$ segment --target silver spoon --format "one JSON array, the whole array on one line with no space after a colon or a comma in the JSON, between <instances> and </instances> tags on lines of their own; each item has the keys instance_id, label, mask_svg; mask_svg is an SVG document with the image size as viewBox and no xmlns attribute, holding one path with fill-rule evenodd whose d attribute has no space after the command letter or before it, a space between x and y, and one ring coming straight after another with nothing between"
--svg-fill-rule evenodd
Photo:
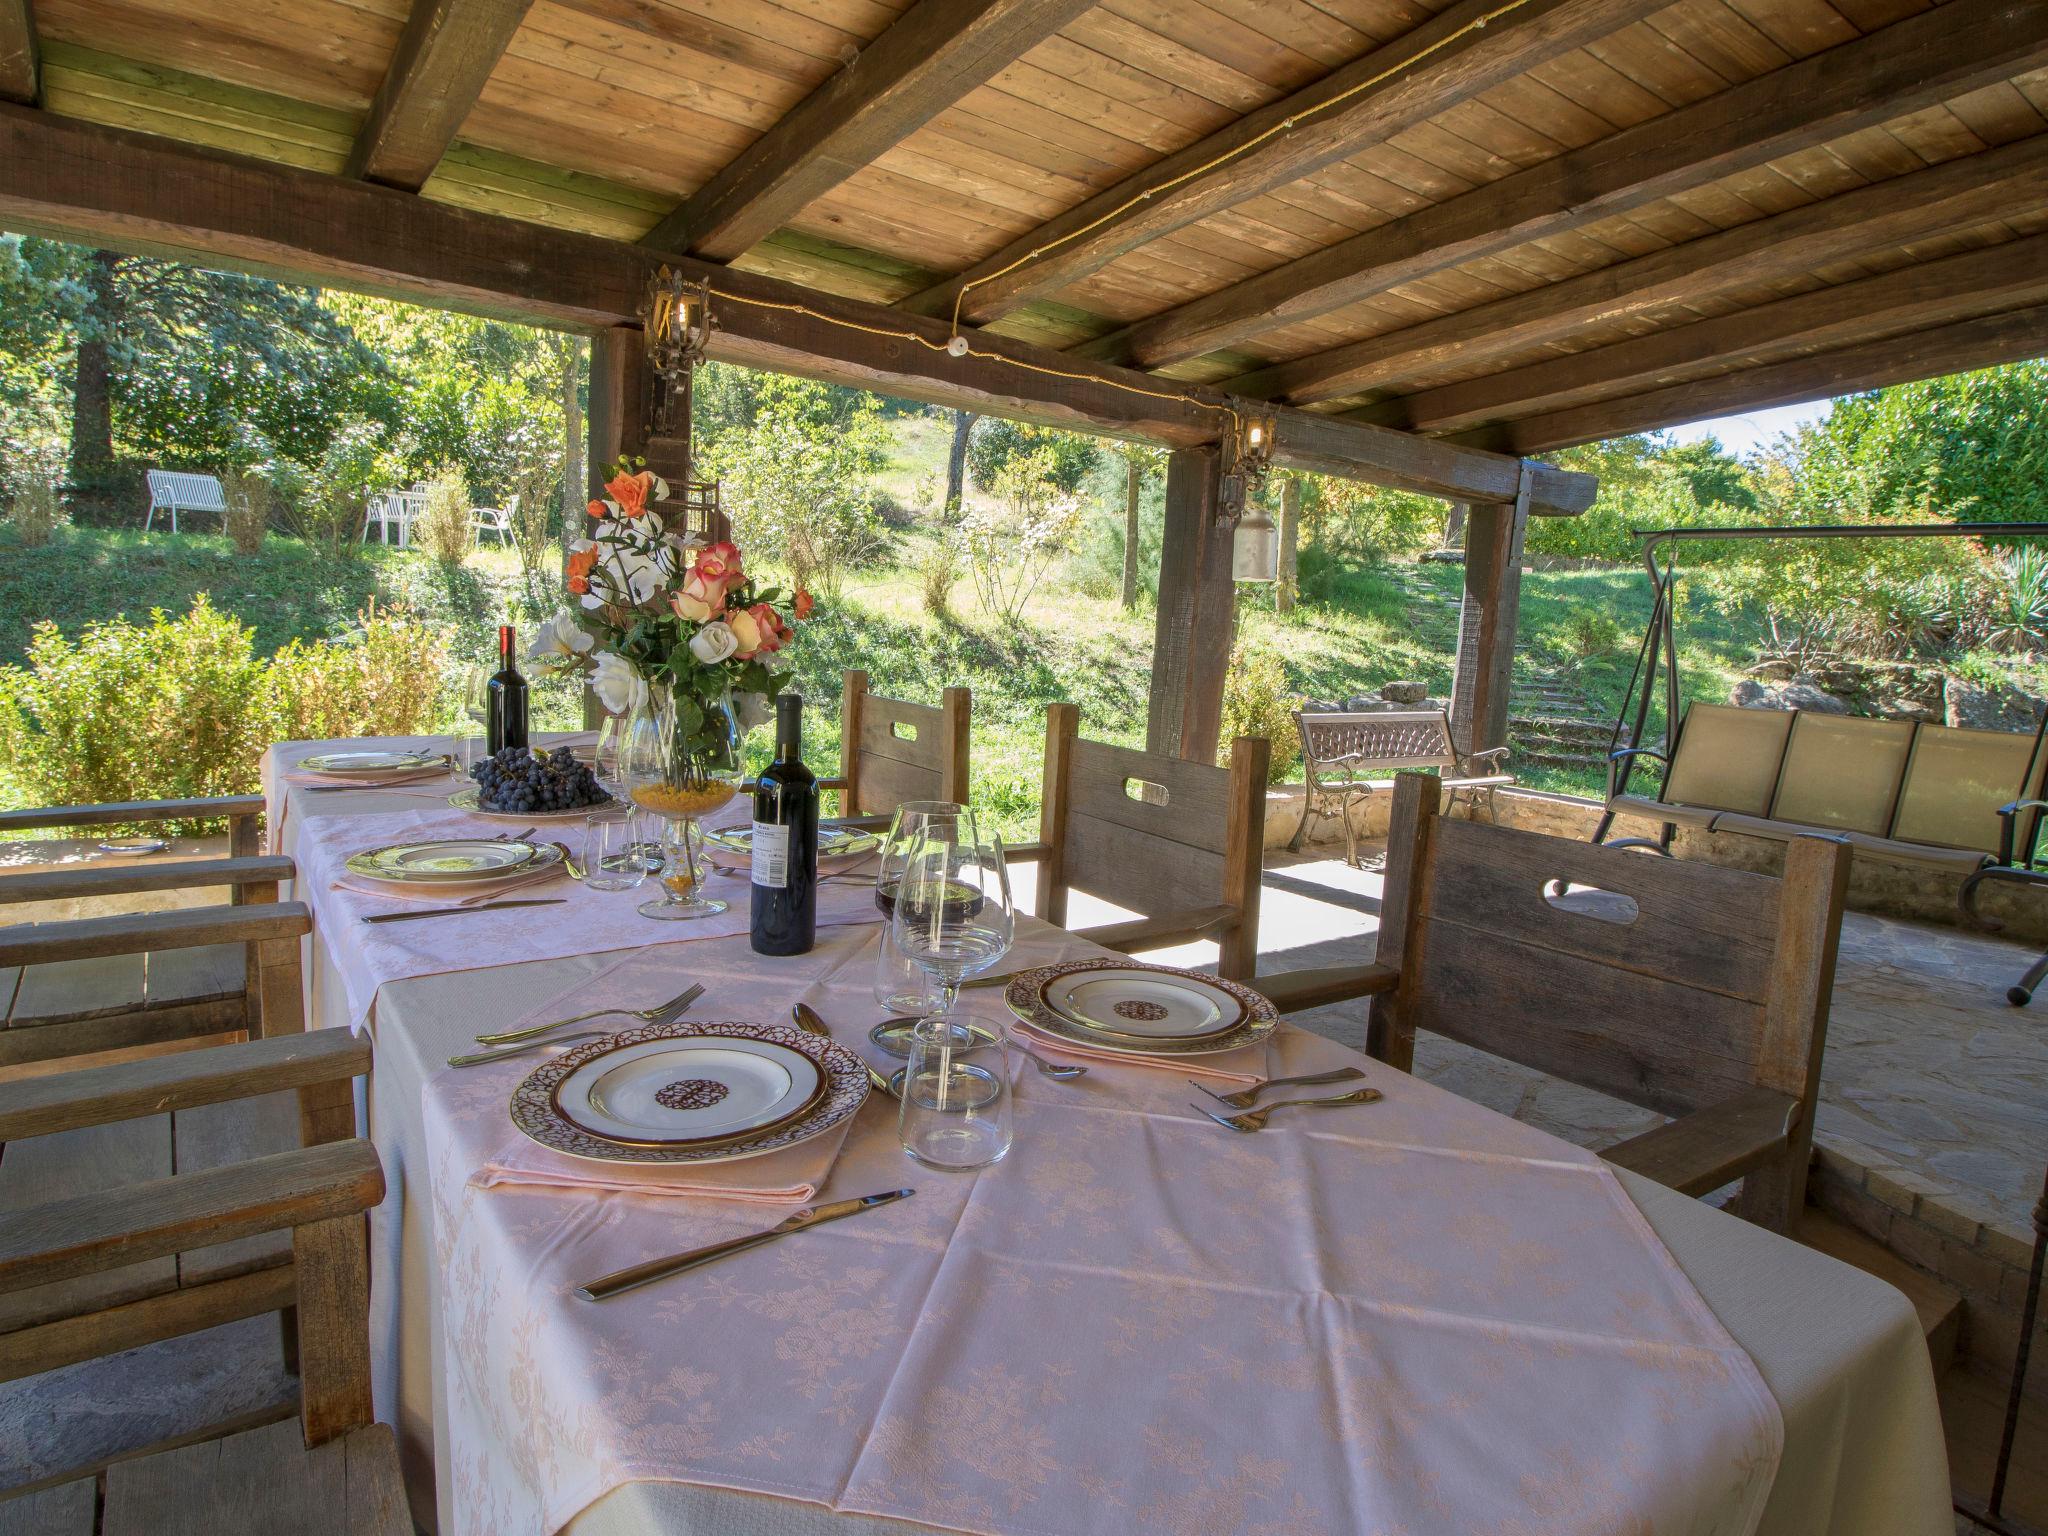
<instances>
[{"instance_id":1,"label":"silver spoon","mask_svg":"<svg viewBox=\"0 0 2048 1536\"><path fill-rule=\"evenodd\" d=\"M805 1032L828 1040L832 1038L830 1029L818 1014L806 1004L798 1003L792 1007L792 1019L797 1026ZM891 1099L898 1097L888 1079L863 1059L863 1065L873 1086Z\"/></svg>"}]
</instances>

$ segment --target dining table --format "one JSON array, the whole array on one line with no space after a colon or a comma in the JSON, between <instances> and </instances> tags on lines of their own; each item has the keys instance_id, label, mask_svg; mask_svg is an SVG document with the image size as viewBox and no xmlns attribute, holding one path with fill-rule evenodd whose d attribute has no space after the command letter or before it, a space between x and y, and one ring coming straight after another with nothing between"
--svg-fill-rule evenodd
<instances>
[{"instance_id":1,"label":"dining table","mask_svg":"<svg viewBox=\"0 0 2048 1536\"><path fill-rule=\"evenodd\" d=\"M439 1532L593 1536L874 1536L931 1530L1009 1536L1088 1532L1685 1533L1689 1536L1932 1536L1952 1530L1946 1459L1928 1351L1911 1304L1880 1280L1283 1021L1257 1059L1087 1060L1086 1075L1060 1082L1013 1054L1014 1148L992 1167L946 1173L905 1158L890 1097L876 1091L829 1137L676 1188L532 1146L507 1107L545 1051L458 1068L478 1036L601 1006L641 1007L701 985L688 1020L782 1026L806 1003L839 1041L885 1072L898 1065L869 1042L882 913L857 879L824 884L814 948L776 959L751 951L743 873L706 882L733 907L722 919L656 923L635 911L649 892L600 892L566 877L534 891L560 904L385 925L363 919L402 908L347 880L347 855L419 835L498 835L512 824L451 806L460 777L332 790L294 766L332 743L281 742L263 760L272 849L292 855L314 922L306 959L310 1026L364 1030L375 1048L360 1108L389 1185L372 1219L372 1368L378 1417L397 1429L416 1521ZM623 1265L764 1229L801 1205L901 1188L914 1196L601 1302L579 1298L576 1286ZM1284 1112L1255 1134L1217 1125L1213 1097L1254 1078L1357 1068L1381 1096L1370 1104ZM1021 914L1003 971L1104 957L1086 938ZM1017 1024L1001 985L961 992L961 1015L1000 1031ZM447 738L405 736L343 745L447 750Z\"/></svg>"}]
</instances>

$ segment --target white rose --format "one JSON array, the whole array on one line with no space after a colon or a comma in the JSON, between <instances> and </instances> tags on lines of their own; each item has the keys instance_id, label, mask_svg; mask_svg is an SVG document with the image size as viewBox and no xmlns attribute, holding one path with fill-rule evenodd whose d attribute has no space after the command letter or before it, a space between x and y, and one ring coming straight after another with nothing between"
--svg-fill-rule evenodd
<instances>
[{"instance_id":1,"label":"white rose","mask_svg":"<svg viewBox=\"0 0 2048 1536\"><path fill-rule=\"evenodd\" d=\"M614 652L602 652L597 655L591 687L605 709L611 714L624 716L642 707L648 700L648 685L632 664Z\"/></svg>"},{"instance_id":2,"label":"white rose","mask_svg":"<svg viewBox=\"0 0 2048 1536\"><path fill-rule=\"evenodd\" d=\"M529 660L554 662L575 660L588 654L594 648L594 638L578 624L567 610L561 610L539 626L526 654Z\"/></svg>"},{"instance_id":3,"label":"white rose","mask_svg":"<svg viewBox=\"0 0 2048 1536\"><path fill-rule=\"evenodd\" d=\"M704 624L691 639L689 647L691 653L701 664L712 665L722 662L735 654L739 645L738 639L729 625L722 621L714 620Z\"/></svg>"}]
</instances>

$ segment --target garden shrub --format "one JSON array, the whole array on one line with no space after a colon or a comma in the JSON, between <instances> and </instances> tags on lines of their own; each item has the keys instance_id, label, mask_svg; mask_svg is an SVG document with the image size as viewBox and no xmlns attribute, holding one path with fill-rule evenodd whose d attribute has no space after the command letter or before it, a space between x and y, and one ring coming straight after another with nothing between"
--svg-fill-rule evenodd
<instances>
[{"instance_id":1,"label":"garden shrub","mask_svg":"<svg viewBox=\"0 0 2048 1536\"><path fill-rule=\"evenodd\" d=\"M459 470L442 469L429 483L424 504L413 523L413 539L438 561L449 565L459 564L473 551L476 542L468 483Z\"/></svg>"},{"instance_id":2,"label":"garden shrub","mask_svg":"<svg viewBox=\"0 0 2048 1536\"><path fill-rule=\"evenodd\" d=\"M9 521L16 527L23 545L32 549L47 544L56 526L65 519L61 490L63 472L62 461L51 438L25 446L8 456L5 479L9 490Z\"/></svg>"},{"instance_id":3,"label":"garden shrub","mask_svg":"<svg viewBox=\"0 0 2048 1536\"><path fill-rule=\"evenodd\" d=\"M247 557L260 553L267 535L275 500L272 485L255 471L231 470L223 471L219 477L225 503L224 530L238 554Z\"/></svg>"},{"instance_id":4,"label":"garden shrub","mask_svg":"<svg viewBox=\"0 0 2048 1536\"><path fill-rule=\"evenodd\" d=\"M954 528L943 528L931 542L919 560L917 568L923 609L938 619L949 616L952 590L964 573L965 554L959 533Z\"/></svg>"},{"instance_id":5,"label":"garden shrub","mask_svg":"<svg viewBox=\"0 0 2048 1536\"><path fill-rule=\"evenodd\" d=\"M157 609L146 626L119 619L88 626L76 641L67 640L53 623L39 624L28 649L28 668L0 668L0 782L17 805L64 805L246 793L257 790L259 754L272 740L422 732L433 725L443 653L437 633L409 619L370 611L353 643L293 644L267 661L254 655L250 630L200 596L188 614L172 617Z\"/></svg>"},{"instance_id":6,"label":"garden shrub","mask_svg":"<svg viewBox=\"0 0 2048 1536\"><path fill-rule=\"evenodd\" d=\"M1228 764L1231 741L1240 736L1265 737L1271 744L1268 784L1283 784L1292 778L1299 762L1299 731L1293 717L1302 700L1289 688L1284 663L1277 653L1264 647L1239 645L1232 654L1225 680L1218 761Z\"/></svg>"}]
</instances>

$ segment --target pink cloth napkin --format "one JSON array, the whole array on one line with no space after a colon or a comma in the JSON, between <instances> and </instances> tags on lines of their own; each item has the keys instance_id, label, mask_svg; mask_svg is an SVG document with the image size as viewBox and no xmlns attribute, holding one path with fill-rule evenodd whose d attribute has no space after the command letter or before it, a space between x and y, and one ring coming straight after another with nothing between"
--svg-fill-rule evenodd
<instances>
[{"instance_id":1,"label":"pink cloth napkin","mask_svg":"<svg viewBox=\"0 0 2048 1536\"><path fill-rule=\"evenodd\" d=\"M597 1190L645 1196L687 1196L756 1204L782 1204L812 1200L827 1178L853 1122L851 1118L830 1132L772 1154L730 1163L676 1166L597 1163L554 1153L515 1131L471 1174L470 1183L484 1189L512 1186ZM495 1064L489 1069L445 1069L444 1075L461 1071L496 1072Z\"/></svg>"},{"instance_id":2,"label":"pink cloth napkin","mask_svg":"<svg viewBox=\"0 0 2048 1536\"><path fill-rule=\"evenodd\" d=\"M1103 1065L1166 1070L1182 1076L1245 1083L1259 1081L1270 1075L1268 1040L1212 1055L1151 1056L1079 1045L1050 1034L1022 1020L1015 1020L1010 1027L1034 1046L1070 1059Z\"/></svg>"}]
</instances>

